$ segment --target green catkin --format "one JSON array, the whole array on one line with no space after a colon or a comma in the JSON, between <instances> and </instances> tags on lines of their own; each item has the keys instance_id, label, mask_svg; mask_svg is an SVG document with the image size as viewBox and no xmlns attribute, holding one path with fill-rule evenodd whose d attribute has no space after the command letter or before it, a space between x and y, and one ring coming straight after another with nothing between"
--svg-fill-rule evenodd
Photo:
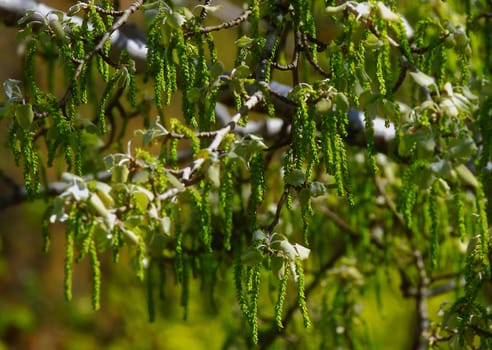
<instances>
[{"instance_id":1,"label":"green catkin","mask_svg":"<svg viewBox=\"0 0 492 350\"><path fill-rule=\"evenodd\" d=\"M296 119L300 120L299 121L298 129L296 131L298 134L298 146L300 146L299 153L296 157L296 166L299 170L301 168L304 162L310 155L310 144L311 140L309 138L309 122L308 107L307 102L304 96L299 99L298 103L300 104L297 110Z\"/></svg>"},{"instance_id":2,"label":"green catkin","mask_svg":"<svg viewBox=\"0 0 492 350\"><path fill-rule=\"evenodd\" d=\"M143 281L144 279L144 274L145 270L144 261L146 259L145 254L145 243L142 237L141 236L137 244L136 254L135 261L136 271L136 275L139 281Z\"/></svg>"},{"instance_id":3,"label":"green catkin","mask_svg":"<svg viewBox=\"0 0 492 350\"><path fill-rule=\"evenodd\" d=\"M148 314L149 322L153 323L155 320L155 309L154 288L154 279L153 275L154 265L155 263L153 258L151 258L147 269L147 310Z\"/></svg>"},{"instance_id":4,"label":"green catkin","mask_svg":"<svg viewBox=\"0 0 492 350\"><path fill-rule=\"evenodd\" d=\"M178 168L178 140L174 138L170 141L168 160L168 164L171 168L176 169Z\"/></svg>"},{"instance_id":5,"label":"green catkin","mask_svg":"<svg viewBox=\"0 0 492 350\"><path fill-rule=\"evenodd\" d=\"M211 214L210 191L212 186L210 182L205 182L207 183L203 183L203 187L201 197L201 201L199 206L200 212L200 216L202 237L202 241L204 245L207 252L212 252L212 237L211 218Z\"/></svg>"},{"instance_id":6,"label":"green catkin","mask_svg":"<svg viewBox=\"0 0 492 350\"><path fill-rule=\"evenodd\" d=\"M470 72L470 57L465 53L467 52L460 52L459 61L458 60L459 66L458 71L461 72L460 80L460 84L463 85L467 85L468 83Z\"/></svg>"},{"instance_id":7,"label":"green catkin","mask_svg":"<svg viewBox=\"0 0 492 350\"><path fill-rule=\"evenodd\" d=\"M166 51L166 55L165 66L164 66L167 79L166 84L168 85L168 89L166 91L166 96L165 100L167 105L170 104L172 92L176 92L178 88L177 83L177 75L176 66L173 61L173 54L174 50L168 49Z\"/></svg>"},{"instance_id":8,"label":"green catkin","mask_svg":"<svg viewBox=\"0 0 492 350\"><path fill-rule=\"evenodd\" d=\"M74 161L74 168L73 172L77 175L80 176L84 175L83 174L82 166L83 162L82 137L82 131L79 129L73 133L73 137L74 141L73 143Z\"/></svg>"},{"instance_id":9,"label":"green catkin","mask_svg":"<svg viewBox=\"0 0 492 350\"><path fill-rule=\"evenodd\" d=\"M253 38L257 38L261 37L260 32L259 34L260 18L260 1L258 0L249 0L249 8L252 12L250 16L249 17L249 22L251 27L250 31L250 36ZM257 47L255 47L254 57L260 57L259 52Z\"/></svg>"},{"instance_id":10,"label":"green catkin","mask_svg":"<svg viewBox=\"0 0 492 350\"><path fill-rule=\"evenodd\" d=\"M262 154L258 153L254 154L250 161L250 173L251 193L249 205L249 215L250 229L252 233L257 227L257 213L258 205L263 201L265 181L264 180L264 162Z\"/></svg>"},{"instance_id":11,"label":"green catkin","mask_svg":"<svg viewBox=\"0 0 492 350\"><path fill-rule=\"evenodd\" d=\"M306 303L304 289L305 289L304 284L304 274L301 260L298 258L296 258L295 264L297 276L297 290L298 294L297 299L299 306L303 319L304 325L306 328L310 328L312 325L309 315L308 310Z\"/></svg>"},{"instance_id":12,"label":"green catkin","mask_svg":"<svg viewBox=\"0 0 492 350\"><path fill-rule=\"evenodd\" d=\"M344 173L342 165L343 165L343 159L344 153L340 152L344 149L344 144L343 140L339 134L335 132L335 136L332 142L332 149L334 149L334 174L337 190L339 196L345 196L345 188Z\"/></svg>"},{"instance_id":13,"label":"green catkin","mask_svg":"<svg viewBox=\"0 0 492 350\"><path fill-rule=\"evenodd\" d=\"M311 11L311 7L307 0L296 0L291 2L294 9L294 27L299 29L303 34L307 35L312 38L316 39L316 29L313 15ZM316 54L316 44L312 43L309 48L311 56L315 62L317 61Z\"/></svg>"},{"instance_id":14,"label":"green catkin","mask_svg":"<svg viewBox=\"0 0 492 350\"><path fill-rule=\"evenodd\" d=\"M286 268L283 276L280 282L277 301L275 305L275 322L279 330L283 328L284 327L282 323L282 314L286 296L287 292L287 287L290 269Z\"/></svg>"},{"instance_id":15,"label":"green catkin","mask_svg":"<svg viewBox=\"0 0 492 350\"><path fill-rule=\"evenodd\" d=\"M19 166L22 159L22 150L21 143L19 137L17 137L18 129L19 128L15 127L13 123L9 125L9 126L7 138L8 145L9 147L12 151L14 158L14 159L16 166Z\"/></svg>"},{"instance_id":16,"label":"green catkin","mask_svg":"<svg viewBox=\"0 0 492 350\"><path fill-rule=\"evenodd\" d=\"M207 43L208 50L210 57L210 61L212 64L216 62L217 62L218 58L217 50L216 49L213 35L209 32L205 34L205 39Z\"/></svg>"},{"instance_id":17,"label":"green catkin","mask_svg":"<svg viewBox=\"0 0 492 350\"><path fill-rule=\"evenodd\" d=\"M166 86L166 82L164 69L166 60L164 60L163 56L159 51L154 54L154 59L157 61L156 64L159 67L155 69L154 74L154 94L156 107L160 112L163 108L163 94L166 94L167 89Z\"/></svg>"},{"instance_id":18,"label":"green catkin","mask_svg":"<svg viewBox=\"0 0 492 350\"><path fill-rule=\"evenodd\" d=\"M112 260L115 264L119 262L120 254L120 249L124 243L124 241L122 235L122 230L117 227L114 228L113 235L111 244L112 248Z\"/></svg>"},{"instance_id":19,"label":"green catkin","mask_svg":"<svg viewBox=\"0 0 492 350\"><path fill-rule=\"evenodd\" d=\"M112 7L112 0L111 1L107 0L102 0L99 6L101 9L110 11L110 10L114 9ZM104 15L103 20L106 26L109 27L112 25L112 16L106 15Z\"/></svg>"},{"instance_id":20,"label":"green catkin","mask_svg":"<svg viewBox=\"0 0 492 350\"><path fill-rule=\"evenodd\" d=\"M203 93L203 88L207 86L209 82L209 75L210 77L208 66L206 59L205 49L202 35L198 32L195 36L195 42L197 47L197 51L196 74L194 86L198 89ZM206 118L210 116L207 110L207 106L206 99L201 98L197 101L198 113L198 128L204 131L209 130L212 125L212 121Z\"/></svg>"},{"instance_id":21,"label":"green catkin","mask_svg":"<svg viewBox=\"0 0 492 350\"><path fill-rule=\"evenodd\" d=\"M306 179L310 179L314 166L319 165L319 160L317 140L317 129L315 109L314 106L310 108L308 115L308 119L306 122L306 135L308 138L309 142L308 163L306 173Z\"/></svg>"},{"instance_id":22,"label":"green catkin","mask_svg":"<svg viewBox=\"0 0 492 350\"><path fill-rule=\"evenodd\" d=\"M321 121L321 148L323 156L325 166L327 173L334 174L334 161L335 157L333 148L332 146L333 144L331 140L336 137L335 134L335 126L329 113L320 115Z\"/></svg>"},{"instance_id":23,"label":"green catkin","mask_svg":"<svg viewBox=\"0 0 492 350\"><path fill-rule=\"evenodd\" d=\"M385 89L386 93L382 95L392 100L392 89L393 67L390 60L391 52L391 48L390 44L388 40L383 40L382 56L384 67L384 73ZM387 38L387 32L386 27L382 34Z\"/></svg>"},{"instance_id":24,"label":"green catkin","mask_svg":"<svg viewBox=\"0 0 492 350\"><path fill-rule=\"evenodd\" d=\"M376 150L374 138L374 133L373 116L369 114L366 110L365 117L365 122L366 140L368 160L369 168L372 174L376 174L378 169L375 155L376 156L377 151Z\"/></svg>"},{"instance_id":25,"label":"green catkin","mask_svg":"<svg viewBox=\"0 0 492 350\"><path fill-rule=\"evenodd\" d=\"M437 185L433 185L430 191L429 198L429 208L428 206L429 213L429 217L431 221L430 230L430 265L432 269L437 268L437 262L439 243L438 220L437 205L438 207L438 200L435 187Z\"/></svg>"},{"instance_id":26,"label":"green catkin","mask_svg":"<svg viewBox=\"0 0 492 350\"><path fill-rule=\"evenodd\" d=\"M481 255L480 257L484 266L486 271L490 271L488 258L489 246L489 234L487 224L486 204L487 200L484 195L483 188L479 185L476 189L476 204L478 211L479 216L478 225L481 249L480 251Z\"/></svg>"},{"instance_id":27,"label":"green catkin","mask_svg":"<svg viewBox=\"0 0 492 350\"><path fill-rule=\"evenodd\" d=\"M37 40L33 38L27 43L26 52L23 71L25 78L27 88L31 95L31 102L33 105L37 105L41 103L40 98L41 93L39 88L36 83L36 79L35 66L36 66L35 59L37 52Z\"/></svg>"},{"instance_id":28,"label":"green catkin","mask_svg":"<svg viewBox=\"0 0 492 350\"><path fill-rule=\"evenodd\" d=\"M175 258L175 270L177 282L180 283L183 281L184 268L183 265L184 264L183 260L182 231L180 219L181 214L181 210L177 204L173 208L173 217L175 236L176 243L175 244L176 260Z\"/></svg>"},{"instance_id":29,"label":"green catkin","mask_svg":"<svg viewBox=\"0 0 492 350\"><path fill-rule=\"evenodd\" d=\"M243 292L243 283L242 285L243 277L243 267L241 263L241 259L239 256L234 259L234 281L236 293L236 298L241 310L248 321L249 321L251 316L249 311L247 302Z\"/></svg>"},{"instance_id":30,"label":"green catkin","mask_svg":"<svg viewBox=\"0 0 492 350\"><path fill-rule=\"evenodd\" d=\"M77 105L81 103L80 92L80 81L75 78L75 68L73 60L73 53L71 48L67 46L59 47L59 54L63 62L61 63L64 65L65 75L69 80L69 84L70 96Z\"/></svg>"},{"instance_id":31,"label":"green catkin","mask_svg":"<svg viewBox=\"0 0 492 350\"><path fill-rule=\"evenodd\" d=\"M232 162L229 158L225 157L222 162L221 172L220 201L220 205L224 223L224 247L228 252L231 248L231 239L233 227L233 206L234 184L233 175Z\"/></svg>"},{"instance_id":32,"label":"green catkin","mask_svg":"<svg viewBox=\"0 0 492 350\"><path fill-rule=\"evenodd\" d=\"M265 185L264 170L264 159L262 153L256 153L251 157L250 164L251 175L252 195L256 203L261 203L264 198Z\"/></svg>"},{"instance_id":33,"label":"green catkin","mask_svg":"<svg viewBox=\"0 0 492 350\"><path fill-rule=\"evenodd\" d=\"M100 306L100 297L101 279L100 262L98 258L97 253L96 244L94 240L91 241L89 252L90 254L90 262L92 273L92 306L94 310L99 310Z\"/></svg>"},{"instance_id":34,"label":"green catkin","mask_svg":"<svg viewBox=\"0 0 492 350\"><path fill-rule=\"evenodd\" d=\"M27 191L29 196L33 197L39 193L41 184L39 169L39 158L37 148L34 144L34 136L32 132L28 131L21 130L17 135L21 137L22 151L24 162L24 180Z\"/></svg>"},{"instance_id":35,"label":"green catkin","mask_svg":"<svg viewBox=\"0 0 492 350\"><path fill-rule=\"evenodd\" d=\"M93 27L93 31L96 36L100 35L106 32L106 25L104 21L97 11L93 3L89 3L88 10L88 17ZM108 77L109 71L109 66L100 55L96 55L96 61L97 67L99 72L106 82ZM108 45L104 45L103 52L106 55L108 52Z\"/></svg>"},{"instance_id":36,"label":"green catkin","mask_svg":"<svg viewBox=\"0 0 492 350\"><path fill-rule=\"evenodd\" d=\"M402 189L400 193L400 197L398 201L398 210L403 213L404 220L408 228L412 226L413 218L412 212L417 198L417 194L418 190L417 186L413 183L413 179L417 171L419 171L419 165L416 163L412 163L405 171L402 177Z\"/></svg>"},{"instance_id":37,"label":"green catkin","mask_svg":"<svg viewBox=\"0 0 492 350\"><path fill-rule=\"evenodd\" d=\"M355 43L352 41L348 43L347 52L346 74L347 84L347 89L346 93L350 98L354 99L354 103L357 104L357 94L355 89L358 81L357 79L356 70L357 66L361 66L361 62L357 62L357 51L359 47L355 48Z\"/></svg>"},{"instance_id":38,"label":"green catkin","mask_svg":"<svg viewBox=\"0 0 492 350\"><path fill-rule=\"evenodd\" d=\"M347 153L345 148L345 144L341 136L339 136L337 141L338 143L338 151L340 154L341 165L340 163L341 171L342 175L343 173L344 192L347 196L348 203L351 207L355 207L355 202L354 197L351 190L352 184L350 178L350 174L348 166Z\"/></svg>"},{"instance_id":39,"label":"green catkin","mask_svg":"<svg viewBox=\"0 0 492 350\"><path fill-rule=\"evenodd\" d=\"M306 199L308 200L302 201L301 202L301 215L303 226L303 240L306 245L309 245L309 229L313 214L313 211L311 203L311 198Z\"/></svg>"},{"instance_id":40,"label":"green catkin","mask_svg":"<svg viewBox=\"0 0 492 350\"><path fill-rule=\"evenodd\" d=\"M482 135L492 135L492 97L484 97L479 112L479 123ZM492 138L487 137L483 138L479 161L479 168L484 169L491 158L492 150Z\"/></svg>"},{"instance_id":41,"label":"green catkin","mask_svg":"<svg viewBox=\"0 0 492 350\"><path fill-rule=\"evenodd\" d=\"M66 144L63 150L64 151L65 161L67 165L67 171L72 171L74 163L73 160L73 152L72 148L68 145ZM69 134L70 136L71 138L71 134Z\"/></svg>"},{"instance_id":42,"label":"green catkin","mask_svg":"<svg viewBox=\"0 0 492 350\"><path fill-rule=\"evenodd\" d=\"M84 65L79 75L78 82L80 102L82 104L88 104L88 88L90 88L89 80L89 76L91 68L91 66L88 62L88 64ZM73 40L71 44L71 53L76 60L81 60L85 55L84 40ZM77 31L75 35L79 38L81 34L79 27L75 30ZM74 75L69 76L73 77Z\"/></svg>"},{"instance_id":43,"label":"green catkin","mask_svg":"<svg viewBox=\"0 0 492 350\"><path fill-rule=\"evenodd\" d=\"M343 42L338 44L334 43L331 43L329 49L325 51L330 63L330 72L332 76L333 86L339 91L344 91L343 86L345 81L344 76L344 60L342 54L342 47L344 43Z\"/></svg>"},{"instance_id":44,"label":"green catkin","mask_svg":"<svg viewBox=\"0 0 492 350\"><path fill-rule=\"evenodd\" d=\"M293 157L292 154L293 153L292 148L288 148L290 149L285 153L284 158L282 161L283 169L283 174L284 178L293 171L293 162L291 161ZM293 203L293 198L292 193L291 191L287 191L286 201L285 201L287 209L291 210Z\"/></svg>"},{"instance_id":45,"label":"green catkin","mask_svg":"<svg viewBox=\"0 0 492 350\"><path fill-rule=\"evenodd\" d=\"M128 73L129 77L129 84L127 96L131 106L135 108L137 105L137 96L136 75L136 68L135 63L132 59L128 59L127 66Z\"/></svg>"},{"instance_id":46,"label":"green catkin","mask_svg":"<svg viewBox=\"0 0 492 350\"><path fill-rule=\"evenodd\" d=\"M100 129L103 134L107 134L106 115L106 107L111 98L113 93L117 87L117 83L119 79L119 74L115 73L107 83L102 95L101 98L98 109L98 115L99 119Z\"/></svg>"},{"instance_id":47,"label":"green catkin","mask_svg":"<svg viewBox=\"0 0 492 350\"><path fill-rule=\"evenodd\" d=\"M449 80L449 76L450 75L446 74L446 70L449 66L449 61L444 45L440 45L434 49L435 53L435 59L438 71L437 76L437 82L436 82L439 90L442 90L444 85L447 81L448 78Z\"/></svg>"},{"instance_id":48,"label":"green catkin","mask_svg":"<svg viewBox=\"0 0 492 350\"><path fill-rule=\"evenodd\" d=\"M258 344L258 334L259 330L258 325L258 305L260 290L260 285L261 265L259 264L253 268L252 273L252 278L251 293L249 309L250 317L250 322L252 330L252 341L254 345Z\"/></svg>"},{"instance_id":49,"label":"green catkin","mask_svg":"<svg viewBox=\"0 0 492 350\"><path fill-rule=\"evenodd\" d=\"M183 114L187 123L195 127L197 126L197 122L195 116L195 108L194 103L189 100L188 92L193 90L194 74L194 69L193 62L189 62L189 53L184 38L183 33L176 35L176 50L179 62L179 70L181 74L182 88L183 93L182 98L182 104Z\"/></svg>"},{"instance_id":50,"label":"green catkin","mask_svg":"<svg viewBox=\"0 0 492 350\"><path fill-rule=\"evenodd\" d=\"M70 226L66 231L65 252L64 275L64 293L66 301L71 301L72 297L72 278L73 268L74 246L74 238L75 232Z\"/></svg>"},{"instance_id":51,"label":"green catkin","mask_svg":"<svg viewBox=\"0 0 492 350\"><path fill-rule=\"evenodd\" d=\"M78 263L82 261L82 260L88 252L89 253L93 239L93 234L95 226L92 220L91 222L84 226L82 231L78 233L77 234L75 238L77 241L81 241L80 246L78 250L79 250L79 256L74 260ZM85 235L84 236L81 240L81 235Z\"/></svg>"},{"instance_id":52,"label":"green catkin","mask_svg":"<svg viewBox=\"0 0 492 350\"><path fill-rule=\"evenodd\" d=\"M385 65L384 58L385 58L383 50L378 50L376 56L376 75L378 83L379 91L379 92L382 96L386 95L386 84L384 71L385 69Z\"/></svg>"}]
</instances>

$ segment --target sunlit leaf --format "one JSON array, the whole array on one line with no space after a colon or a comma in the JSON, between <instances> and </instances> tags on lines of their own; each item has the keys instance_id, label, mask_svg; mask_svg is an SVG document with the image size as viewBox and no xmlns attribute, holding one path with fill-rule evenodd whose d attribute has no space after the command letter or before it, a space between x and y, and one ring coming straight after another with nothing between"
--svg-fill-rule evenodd
<instances>
[{"instance_id":1,"label":"sunlit leaf","mask_svg":"<svg viewBox=\"0 0 492 350\"><path fill-rule=\"evenodd\" d=\"M34 119L34 113L31 104L20 104L16 106L15 111L15 116L17 121L21 127L25 129L29 129L31 126Z\"/></svg>"},{"instance_id":2,"label":"sunlit leaf","mask_svg":"<svg viewBox=\"0 0 492 350\"><path fill-rule=\"evenodd\" d=\"M378 0L377 4L381 17L385 20L395 22L399 22L400 20L400 16L394 12L389 8L382 2Z\"/></svg>"},{"instance_id":3,"label":"sunlit leaf","mask_svg":"<svg viewBox=\"0 0 492 350\"><path fill-rule=\"evenodd\" d=\"M471 186L475 188L479 187L479 183L476 177L465 164L460 164L455 168L456 172L463 183L467 185Z\"/></svg>"},{"instance_id":4,"label":"sunlit leaf","mask_svg":"<svg viewBox=\"0 0 492 350\"><path fill-rule=\"evenodd\" d=\"M297 256L302 260L304 260L308 258L310 254L311 250L308 248L304 247L304 246L297 243L296 242L293 246L294 248L297 252Z\"/></svg>"},{"instance_id":5,"label":"sunlit leaf","mask_svg":"<svg viewBox=\"0 0 492 350\"><path fill-rule=\"evenodd\" d=\"M300 186L304 184L306 180L304 171L300 169L292 169L284 178L285 183L289 185L296 187Z\"/></svg>"},{"instance_id":6,"label":"sunlit leaf","mask_svg":"<svg viewBox=\"0 0 492 350\"><path fill-rule=\"evenodd\" d=\"M294 246L289 242L286 240L282 240L280 243L280 249L285 255L289 260L295 260L298 253Z\"/></svg>"}]
</instances>

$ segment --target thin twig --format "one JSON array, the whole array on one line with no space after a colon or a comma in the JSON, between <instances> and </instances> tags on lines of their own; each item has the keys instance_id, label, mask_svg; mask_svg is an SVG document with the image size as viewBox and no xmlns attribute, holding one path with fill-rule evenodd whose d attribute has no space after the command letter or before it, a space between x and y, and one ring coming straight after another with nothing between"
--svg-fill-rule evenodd
<instances>
[{"instance_id":1,"label":"thin twig","mask_svg":"<svg viewBox=\"0 0 492 350\"><path fill-rule=\"evenodd\" d=\"M252 11L248 9L248 10L244 11L244 13L236 18L226 22L224 22L218 25L212 26L201 27L198 31L200 32L198 33L207 33L215 31L219 31L221 30L230 28L239 25L245 21L251 15ZM186 37L193 34L192 33L187 33Z\"/></svg>"},{"instance_id":2,"label":"thin twig","mask_svg":"<svg viewBox=\"0 0 492 350\"><path fill-rule=\"evenodd\" d=\"M278 202L276 210L275 215L271 223L267 228L267 233L271 234L278 223L280 219L281 210L289 193L289 188L291 188L287 185L286 185Z\"/></svg>"}]
</instances>

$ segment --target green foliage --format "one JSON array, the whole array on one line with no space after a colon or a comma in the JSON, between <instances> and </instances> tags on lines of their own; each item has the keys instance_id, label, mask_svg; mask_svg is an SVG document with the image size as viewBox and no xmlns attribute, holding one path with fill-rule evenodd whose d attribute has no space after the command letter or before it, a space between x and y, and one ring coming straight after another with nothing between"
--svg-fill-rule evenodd
<instances>
[{"instance_id":1,"label":"green foliage","mask_svg":"<svg viewBox=\"0 0 492 350\"><path fill-rule=\"evenodd\" d=\"M403 4L393 1L326 1L326 9L317 1L248 1L240 17L213 25L207 19L217 9L208 2L193 9L165 0L150 2L135 1L127 10L115 11L111 2L79 2L68 13L82 17L80 24L58 12L32 23L29 13L19 21L23 49L24 81L9 80L3 84L7 98L1 114L9 123L8 144L18 166L22 166L28 198L42 197L50 201L43 225L46 249L49 245L48 224L65 223L65 299L72 300L73 263L88 259L92 275L92 309L105 308L100 303L106 251L118 262L123 248L128 249L136 279L146 283L149 320L157 320L166 289L178 289L185 320L193 311L193 282L199 281L205 303L215 299L217 288L234 287L237 305L249 327L245 343L266 347L298 338L293 346L369 348L365 319L358 307L366 292L374 289L384 307L381 274L397 280L403 297L415 299L418 348L448 343L450 348L487 348L491 343L489 301L491 248L489 236L492 142L490 67L486 55L492 47L489 33L491 2L427 1ZM138 11L146 17L145 65L131 51L115 52L109 37ZM441 310L444 317L428 313L427 304L445 279L455 293ZM58 169L61 189L50 191L45 175L50 167ZM323 333L302 337L297 324ZM215 31L230 32L228 44L222 43ZM39 81L44 68L50 73L47 83ZM175 284L166 283L167 275L173 275Z\"/></svg>"}]
</instances>

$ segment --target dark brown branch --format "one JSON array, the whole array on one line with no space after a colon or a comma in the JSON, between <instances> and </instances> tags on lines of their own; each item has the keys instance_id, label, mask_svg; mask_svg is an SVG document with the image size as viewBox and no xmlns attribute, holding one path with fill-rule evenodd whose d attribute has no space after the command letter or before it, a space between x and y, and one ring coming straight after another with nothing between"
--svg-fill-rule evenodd
<instances>
[{"instance_id":1,"label":"dark brown branch","mask_svg":"<svg viewBox=\"0 0 492 350\"><path fill-rule=\"evenodd\" d=\"M266 228L267 233L271 234L278 223L280 219L280 216L282 208L289 193L289 186L285 186L285 187L279 200L277 204L275 215L270 225Z\"/></svg>"}]
</instances>

